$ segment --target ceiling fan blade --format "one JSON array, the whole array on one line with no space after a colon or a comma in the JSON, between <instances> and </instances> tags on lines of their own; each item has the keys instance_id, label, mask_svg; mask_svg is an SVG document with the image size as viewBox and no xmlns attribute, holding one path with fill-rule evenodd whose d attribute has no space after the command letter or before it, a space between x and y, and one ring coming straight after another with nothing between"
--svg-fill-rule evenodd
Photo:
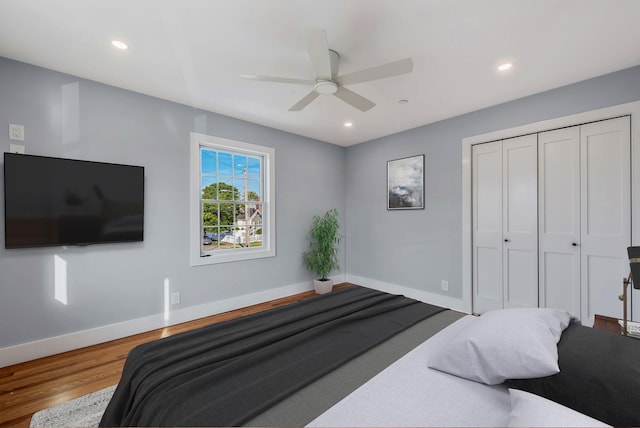
<instances>
[{"instance_id":1,"label":"ceiling fan blade","mask_svg":"<svg viewBox=\"0 0 640 428\"><path fill-rule=\"evenodd\" d=\"M314 90L313 90L294 105L288 110L291 111L300 111L308 105L320 95Z\"/></svg>"},{"instance_id":2,"label":"ceiling fan blade","mask_svg":"<svg viewBox=\"0 0 640 428\"><path fill-rule=\"evenodd\" d=\"M307 48L308 55L313 66L318 79L325 80L331 80L332 76L331 70L331 66L327 36L325 31L321 29L309 29L306 34Z\"/></svg>"},{"instance_id":3,"label":"ceiling fan blade","mask_svg":"<svg viewBox=\"0 0 640 428\"><path fill-rule=\"evenodd\" d=\"M240 77L244 79L259 81L282 83L298 84L313 85L317 82L310 80L308 80L291 78L287 78L271 76L241 74Z\"/></svg>"},{"instance_id":4,"label":"ceiling fan blade","mask_svg":"<svg viewBox=\"0 0 640 428\"><path fill-rule=\"evenodd\" d=\"M338 87L338 88L334 95L343 101L358 109L363 112L365 112L369 110L375 106L375 103L350 90L343 87Z\"/></svg>"},{"instance_id":5,"label":"ceiling fan blade","mask_svg":"<svg viewBox=\"0 0 640 428\"><path fill-rule=\"evenodd\" d=\"M407 58L402 60L392 62L378 66L346 74L335 78L334 81L340 85L346 85L382 79L412 72L413 66L413 62L411 58Z\"/></svg>"}]
</instances>

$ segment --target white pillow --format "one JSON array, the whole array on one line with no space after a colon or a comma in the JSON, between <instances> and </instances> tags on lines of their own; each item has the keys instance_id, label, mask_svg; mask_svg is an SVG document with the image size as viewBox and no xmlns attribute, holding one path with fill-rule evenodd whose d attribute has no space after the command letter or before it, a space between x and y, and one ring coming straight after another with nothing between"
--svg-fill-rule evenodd
<instances>
[{"instance_id":1,"label":"white pillow","mask_svg":"<svg viewBox=\"0 0 640 428\"><path fill-rule=\"evenodd\" d=\"M542 397L523 391L513 389L509 389L511 408L508 424L509 427L610 427L607 424Z\"/></svg>"},{"instance_id":2,"label":"white pillow","mask_svg":"<svg viewBox=\"0 0 640 428\"><path fill-rule=\"evenodd\" d=\"M487 312L481 316L454 339L440 349L428 362L429 367L457 376L490 385L498 384L508 379L536 378L552 375L559 372L557 345L563 331L569 325L571 317L567 312L548 308L526 308L524 309L506 309Z\"/></svg>"}]
</instances>

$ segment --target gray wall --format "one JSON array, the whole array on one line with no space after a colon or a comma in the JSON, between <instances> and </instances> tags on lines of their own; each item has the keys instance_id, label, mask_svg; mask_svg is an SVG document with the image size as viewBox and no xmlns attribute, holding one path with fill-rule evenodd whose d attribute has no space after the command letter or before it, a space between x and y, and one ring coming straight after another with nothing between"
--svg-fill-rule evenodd
<instances>
[{"instance_id":1,"label":"gray wall","mask_svg":"<svg viewBox=\"0 0 640 428\"><path fill-rule=\"evenodd\" d=\"M12 250L4 250L4 232L0 234L0 348L161 313L164 307L164 280L169 278L172 290L181 292L182 300L177 309L306 282L311 286L312 275L302 267L300 255L306 247L306 234L313 216L333 207L338 208L344 224L344 174L345 152L344 148L146 96L6 59L0 58L0 131L0 152L9 151L8 123L24 124L26 153L146 166L145 211L145 241L138 243ZM277 257L209 266L190 267L189 260L189 135L192 131L273 147L276 151L276 199ZM67 262L68 306L54 300L54 259L56 255ZM0 225L4 226L4 207L0 205ZM39 197L35 188L27 197ZM340 265L345 266L343 250Z\"/></svg>"},{"instance_id":2,"label":"gray wall","mask_svg":"<svg viewBox=\"0 0 640 428\"><path fill-rule=\"evenodd\" d=\"M462 186L461 140L467 137L624 103L640 100L640 66L574 84L411 130L348 148L346 161L347 209L347 252L348 274L386 283L462 299L462 238L461 234ZM386 211L386 161L418 154L425 154L425 210L413 211ZM441 280L449 280L449 293L441 291Z\"/></svg>"},{"instance_id":3,"label":"gray wall","mask_svg":"<svg viewBox=\"0 0 640 428\"><path fill-rule=\"evenodd\" d=\"M335 206L340 211L346 248L341 259L343 273L457 298L461 298L461 139L470 136L640 99L640 67L632 68L344 149L339 147L17 62L0 58L0 131L0 152L8 151L7 123L25 124L26 153L142 165L146 166L146 194L145 237L144 243L14 250L5 250L2 232L0 244L0 348L163 312L163 282L168 277L172 289L182 293L182 308L310 281L312 277L301 265L300 254L306 247L305 235L313 215ZM189 267L188 144L191 130L276 148L277 257L273 258L202 267ZM426 209L417 211L386 211L386 161L418 154L426 154ZM55 255L67 261L69 305L62 305L53 298ZM449 280L449 293L440 292L440 280ZM3 209L0 205L0 225L4 224Z\"/></svg>"}]
</instances>

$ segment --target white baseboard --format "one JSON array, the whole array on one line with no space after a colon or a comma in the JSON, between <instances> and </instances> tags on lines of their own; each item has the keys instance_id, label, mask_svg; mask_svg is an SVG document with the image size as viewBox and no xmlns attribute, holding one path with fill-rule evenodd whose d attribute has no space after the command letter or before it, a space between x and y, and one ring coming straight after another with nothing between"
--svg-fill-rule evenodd
<instances>
[{"instance_id":1,"label":"white baseboard","mask_svg":"<svg viewBox=\"0 0 640 428\"><path fill-rule=\"evenodd\" d=\"M313 285L311 280L304 283L300 283L218 301L171 311L168 315L168 320L163 313L103 326L7 347L0 349L0 367L3 367L101 343L205 317L296 294L312 290ZM332 277L335 283L345 282L345 274Z\"/></svg>"},{"instance_id":2,"label":"white baseboard","mask_svg":"<svg viewBox=\"0 0 640 428\"><path fill-rule=\"evenodd\" d=\"M394 284L384 282L354 275L347 275L347 282L354 283L366 287L393 294L400 294L413 299L438 306L454 310L465 313L471 313L471 308L464 300L429 292Z\"/></svg>"}]
</instances>

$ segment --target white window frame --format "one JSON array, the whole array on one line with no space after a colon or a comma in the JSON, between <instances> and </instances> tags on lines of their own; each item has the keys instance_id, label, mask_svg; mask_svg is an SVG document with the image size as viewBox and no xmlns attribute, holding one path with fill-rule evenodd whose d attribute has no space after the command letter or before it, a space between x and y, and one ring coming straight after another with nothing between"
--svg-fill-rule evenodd
<instances>
[{"instance_id":1,"label":"white window frame","mask_svg":"<svg viewBox=\"0 0 640 428\"><path fill-rule=\"evenodd\" d=\"M271 257L276 256L275 231L275 148L268 147L192 132L190 136L190 258L191 266L198 266ZM214 150L258 157L262 158L263 169L262 173L263 187L262 238L263 245L259 247L250 247L242 249L221 250L211 253L203 254L201 242L202 237L201 188L201 168L200 151L202 147Z\"/></svg>"}]
</instances>

